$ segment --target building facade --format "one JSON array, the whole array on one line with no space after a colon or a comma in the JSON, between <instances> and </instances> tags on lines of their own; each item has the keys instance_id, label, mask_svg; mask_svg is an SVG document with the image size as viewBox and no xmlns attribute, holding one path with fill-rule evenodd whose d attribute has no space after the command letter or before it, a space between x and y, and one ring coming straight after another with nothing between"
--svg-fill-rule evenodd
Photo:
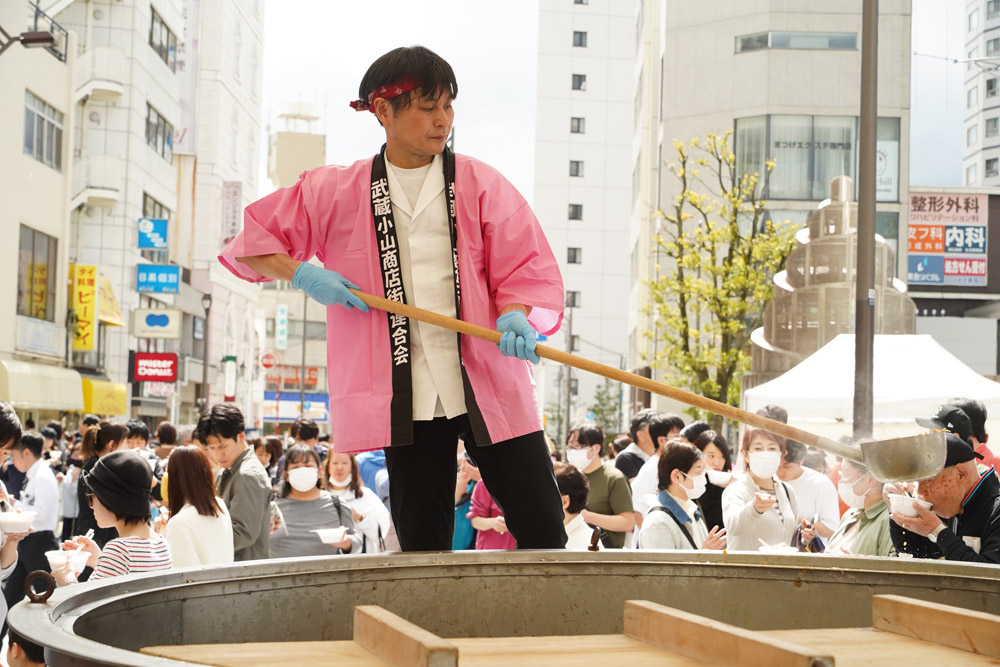
<instances>
[{"instance_id":1,"label":"building facade","mask_svg":"<svg viewBox=\"0 0 1000 667\"><path fill-rule=\"evenodd\" d=\"M965 54L968 60L964 69L964 99L960 101L964 112L964 121L963 183L969 187L986 187L1000 185L1000 70L1000 35L997 30L1000 26L1000 0L966 0L964 14L966 30Z\"/></svg>"},{"instance_id":2,"label":"building facade","mask_svg":"<svg viewBox=\"0 0 1000 667\"><path fill-rule=\"evenodd\" d=\"M623 366L627 349L627 299L629 281L627 221L631 210L631 151L634 113L632 79L636 47L635 2L542 0L540 5L534 208L559 263L566 289L566 317L559 333L545 343L618 368ZM549 420L555 418L573 423L586 419L602 378L544 361L538 369L539 395Z\"/></svg>"},{"instance_id":3,"label":"building facade","mask_svg":"<svg viewBox=\"0 0 1000 667\"><path fill-rule=\"evenodd\" d=\"M679 191L677 182L665 166L672 160L673 140L687 141L731 130L737 173L764 173L767 159L777 163L763 196L773 222L804 225L817 204L827 198L830 181L840 175L856 180L860 98L861 5L837 3L825 5L822 12L807 1L750 4L731 1L682 5L656 0L643 3L636 28L642 44L637 52L633 79L637 110L633 159L633 202L629 243L633 270L629 310L629 366L637 372L663 377L655 366L658 324L650 309L644 281L662 269L653 239L658 229L658 211L667 210ZM880 2L879 38L877 230L897 257L896 276L906 266L905 247L900 253L899 238L905 238L908 173L910 26L909 2L897 0ZM649 405L674 412L684 407L669 400L634 392L631 409Z\"/></svg>"}]
</instances>

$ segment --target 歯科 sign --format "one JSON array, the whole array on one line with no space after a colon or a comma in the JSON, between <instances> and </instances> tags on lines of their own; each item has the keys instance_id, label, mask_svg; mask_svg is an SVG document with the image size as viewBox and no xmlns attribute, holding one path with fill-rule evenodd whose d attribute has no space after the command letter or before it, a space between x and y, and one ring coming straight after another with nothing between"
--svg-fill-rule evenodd
<instances>
[{"instance_id":1,"label":"\u6b6f\u79d1 sign","mask_svg":"<svg viewBox=\"0 0 1000 667\"><path fill-rule=\"evenodd\" d=\"M985 287L987 283L988 197L984 195L911 193L909 207L908 252L908 282L912 285L940 285Z\"/></svg>"},{"instance_id":2,"label":"\u6b6f\u79d1 sign","mask_svg":"<svg viewBox=\"0 0 1000 667\"><path fill-rule=\"evenodd\" d=\"M178 358L177 354L169 353L141 353L137 352L134 356L133 378L135 382L157 382L174 383L177 379Z\"/></svg>"}]
</instances>

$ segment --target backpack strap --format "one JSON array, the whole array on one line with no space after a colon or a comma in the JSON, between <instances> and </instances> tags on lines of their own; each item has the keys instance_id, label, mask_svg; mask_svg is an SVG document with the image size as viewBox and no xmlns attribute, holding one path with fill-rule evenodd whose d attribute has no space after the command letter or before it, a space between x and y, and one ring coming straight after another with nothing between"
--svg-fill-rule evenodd
<instances>
[{"instance_id":1,"label":"backpack strap","mask_svg":"<svg viewBox=\"0 0 1000 667\"><path fill-rule=\"evenodd\" d=\"M698 549L691 535L685 527L676 516L665 507L661 506L655 506L649 509L652 511L661 511L670 516L680 529L693 549Z\"/></svg>"}]
</instances>

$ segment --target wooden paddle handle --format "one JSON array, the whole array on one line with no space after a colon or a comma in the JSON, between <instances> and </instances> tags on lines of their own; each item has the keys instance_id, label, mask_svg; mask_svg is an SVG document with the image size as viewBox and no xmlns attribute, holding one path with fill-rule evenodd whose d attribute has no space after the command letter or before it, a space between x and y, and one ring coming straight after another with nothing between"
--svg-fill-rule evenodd
<instances>
[{"instance_id":1,"label":"wooden paddle handle","mask_svg":"<svg viewBox=\"0 0 1000 667\"><path fill-rule=\"evenodd\" d=\"M793 440L863 464L863 458L860 451L831 439L814 434L664 383L571 354L539 343L534 350L538 356L645 390L764 430L787 439ZM389 300L357 290L350 290L370 307L400 315L498 344L501 337L501 332L413 306Z\"/></svg>"}]
</instances>

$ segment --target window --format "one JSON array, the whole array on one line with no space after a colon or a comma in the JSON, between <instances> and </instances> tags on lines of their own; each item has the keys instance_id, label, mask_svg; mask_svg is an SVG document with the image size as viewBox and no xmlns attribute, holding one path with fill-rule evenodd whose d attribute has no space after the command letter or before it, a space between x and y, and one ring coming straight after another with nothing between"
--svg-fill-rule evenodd
<instances>
[{"instance_id":1,"label":"window","mask_svg":"<svg viewBox=\"0 0 1000 667\"><path fill-rule=\"evenodd\" d=\"M55 238L21 224L19 240L17 314L55 322L55 304L58 240Z\"/></svg>"},{"instance_id":2,"label":"window","mask_svg":"<svg viewBox=\"0 0 1000 667\"><path fill-rule=\"evenodd\" d=\"M736 37L736 53L767 49L835 50L857 50L857 33L774 32L764 32Z\"/></svg>"},{"instance_id":3,"label":"window","mask_svg":"<svg viewBox=\"0 0 1000 667\"><path fill-rule=\"evenodd\" d=\"M582 74L572 74L572 90L586 90L586 75Z\"/></svg>"},{"instance_id":4,"label":"window","mask_svg":"<svg viewBox=\"0 0 1000 667\"><path fill-rule=\"evenodd\" d=\"M149 44L159 56L168 66L172 71L176 71L177 39L175 35L164 23L162 19L154 10L152 13L152 19L149 37Z\"/></svg>"},{"instance_id":5,"label":"window","mask_svg":"<svg viewBox=\"0 0 1000 667\"><path fill-rule=\"evenodd\" d=\"M579 380L575 378L570 378L570 394L573 396L577 396L579 392Z\"/></svg>"},{"instance_id":6,"label":"window","mask_svg":"<svg viewBox=\"0 0 1000 667\"><path fill-rule=\"evenodd\" d=\"M977 165L973 164L966 168L966 185L971 185L977 183L977 171L976 166Z\"/></svg>"},{"instance_id":7,"label":"window","mask_svg":"<svg viewBox=\"0 0 1000 667\"><path fill-rule=\"evenodd\" d=\"M571 220L583 220L583 204L569 204L568 211L568 218Z\"/></svg>"},{"instance_id":8,"label":"window","mask_svg":"<svg viewBox=\"0 0 1000 667\"><path fill-rule=\"evenodd\" d=\"M988 138L1000 136L1000 118L996 117L986 119L985 128L985 136Z\"/></svg>"},{"instance_id":9,"label":"window","mask_svg":"<svg viewBox=\"0 0 1000 667\"><path fill-rule=\"evenodd\" d=\"M974 124L967 128L966 145L969 146L973 146L978 140L978 124Z\"/></svg>"},{"instance_id":10,"label":"window","mask_svg":"<svg viewBox=\"0 0 1000 667\"><path fill-rule=\"evenodd\" d=\"M579 335L571 335L571 352L579 352L581 348L580 344L581 340ZM576 393L574 390L574 394Z\"/></svg>"},{"instance_id":11,"label":"window","mask_svg":"<svg viewBox=\"0 0 1000 667\"><path fill-rule=\"evenodd\" d=\"M578 291L566 291L566 298L565 307L577 308L581 306L581 293Z\"/></svg>"},{"instance_id":12,"label":"window","mask_svg":"<svg viewBox=\"0 0 1000 667\"><path fill-rule=\"evenodd\" d=\"M574 4L579 5L585 5L589 4L588 0L574 0Z\"/></svg>"},{"instance_id":13,"label":"window","mask_svg":"<svg viewBox=\"0 0 1000 667\"><path fill-rule=\"evenodd\" d=\"M582 264L582 248L571 247L567 249L567 264Z\"/></svg>"},{"instance_id":14,"label":"window","mask_svg":"<svg viewBox=\"0 0 1000 667\"><path fill-rule=\"evenodd\" d=\"M974 86L968 90L967 95L967 107L970 108L978 104L978 86Z\"/></svg>"},{"instance_id":15,"label":"window","mask_svg":"<svg viewBox=\"0 0 1000 667\"><path fill-rule=\"evenodd\" d=\"M1000 38L995 38L986 41L986 56L991 57L1000 54Z\"/></svg>"},{"instance_id":16,"label":"window","mask_svg":"<svg viewBox=\"0 0 1000 667\"><path fill-rule=\"evenodd\" d=\"M173 127L151 106L147 104L146 139L148 145L169 162L172 163L172 149Z\"/></svg>"},{"instance_id":17,"label":"window","mask_svg":"<svg viewBox=\"0 0 1000 667\"><path fill-rule=\"evenodd\" d=\"M987 5L987 19L992 19L997 18L1000 14L1000 0L988 0Z\"/></svg>"},{"instance_id":18,"label":"window","mask_svg":"<svg viewBox=\"0 0 1000 667\"><path fill-rule=\"evenodd\" d=\"M967 63L967 71L971 71L976 65L972 61L978 59L979 55L978 47L975 47L968 52L968 60L971 61Z\"/></svg>"},{"instance_id":19,"label":"window","mask_svg":"<svg viewBox=\"0 0 1000 667\"><path fill-rule=\"evenodd\" d=\"M975 8L968 16L968 31L971 32L975 30L978 26L979 22L979 10Z\"/></svg>"},{"instance_id":20,"label":"window","mask_svg":"<svg viewBox=\"0 0 1000 667\"><path fill-rule=\"evenodd\" d=\"M150 219L161 219L170 221L170 210L148 194L143 192L143 210L142 217ZM141 252L141 256L148 261L158 263L166 263L168 260L167 250L143 249Z\"/></svg>"},{"instance_id":21,"label":"window","mask_svg":"<svg viewBox=\"0 0 1000 667\"><path fill-rule=\"evenodd\" d=\"M571 117L570 132L572 133L585 134L585 118L581 117Z\"/></svg>"},{"instance_id":22,"label":"window","mask_svg":"<svg viewBox=\"0 0 1000 667\"><path fill-rule=\"evenodd\" d=\"M996 96L998 93L998 78L992 78L986 80L986 97L989 98Z\"/></svg>"},{"instance_id":23,"label":"window","mask_svg":"<svg viewBox=\"0 0 1000 667\"><path fill-rule=\"evenodd\" d=\"M573 31L573 47L587 47L587 32L583 31Z\"/></svg>"},{"instance_id":24,"label":"window","mask_svg":"<svg viewBox=\"0 0 1000 667\"><path fill-rule=\"evenodd\" d=\"M63 113L57 110L34 95L30 91L26 91L24 138L24 152L54 169L61 170L62 162L63 124Z\"/></svg>"},{"instance_id":25,"label":"window","mask_svg":"<svg viewBox=\"0 0 1000 667\"><path fill-rule=\"evenodd\" d=\"M998 176L998 173L1000 173L1000 169L998 169L998 165L1000 165L1000 159L996 158L985 159L985 171L984 175L986 178Z\"/></svg>"},{"instance_id":26,"label":"window","mask_svg":"<svg viewBox=\"0 0 1000 667\"><path fill-rule=\"evenodd\" d=\"M569 163L569 175L572 177L584 177L584 165L583 161L571 160Z\"/></svg>"}]
</instances>

